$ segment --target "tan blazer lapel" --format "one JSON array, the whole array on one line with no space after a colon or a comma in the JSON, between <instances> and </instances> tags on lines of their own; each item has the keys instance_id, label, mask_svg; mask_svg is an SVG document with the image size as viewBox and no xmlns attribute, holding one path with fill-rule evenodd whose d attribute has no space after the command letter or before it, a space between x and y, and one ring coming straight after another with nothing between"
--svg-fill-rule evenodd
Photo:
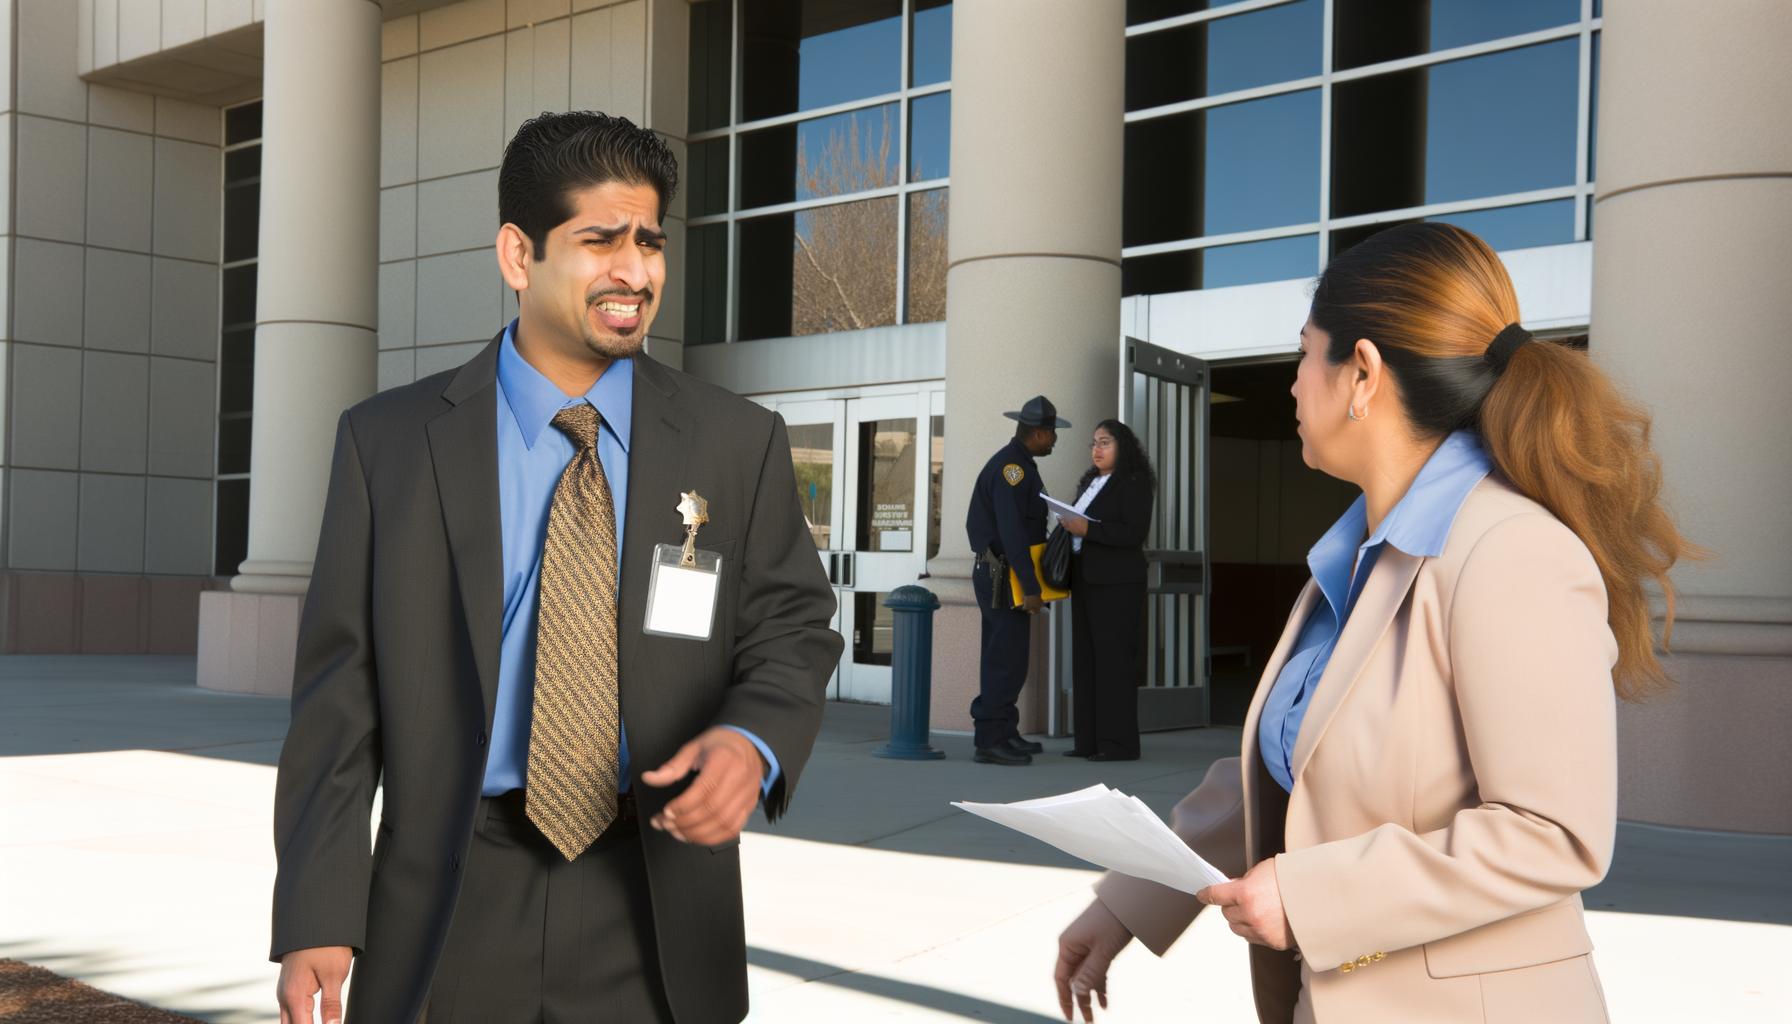
<instances>
[{"instance_id":1,"label":"tan blazer lapel","mask_svg":"<svg viewBox=\"0 0 1792 1024\"><path fill-rule=\"evenodd\" d=\"M1297 783L1330 721L1352 688L1373 651L1400 610L1424 558L1407 554L1390 545L1384 545L1318 684L1302 723L1293 758L1293 774Z\"/></svg>"},{"instance_id":2,"label":"tan blazer lapel","mask_svg":"<svg viewBox=\"0 0 1792 1024\"><path fill-rule=\"evenodd\" d=\"M1254 863L1257 859L1258 840L1262 830L1255 813L1256 779L1255 763L1262 757L1257 742L1259 719L1268 694L1291 654L1294 641L1320 597L1320 592L1315 580L1309 579L1294 607L1256 688L1245 720L1241 748L1242 802L1246 811L1245 836L1248 859Z\"/></svg>"}]
</instances>

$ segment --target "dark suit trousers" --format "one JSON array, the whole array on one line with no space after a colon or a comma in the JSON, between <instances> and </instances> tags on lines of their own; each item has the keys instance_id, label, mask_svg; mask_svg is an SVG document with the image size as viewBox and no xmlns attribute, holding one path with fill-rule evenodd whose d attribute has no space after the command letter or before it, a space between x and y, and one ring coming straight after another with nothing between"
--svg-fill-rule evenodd
<instances>
[{"instance_id":1,"label":"dark suit trousers","mask_svg":"<svg viewBox=\"0 0 1792 1024\"><path fill-rule=\"evenodd\" d=\"M1140 753L1137 707L1137 688L1142 680L1140 655L1143 643L1144 583L1092 584L1081 577L1082 559L1080 554L1072 559L1073 697L1074 748L1078 751L1132 757Z\"/></svg>"},{"instance_id":2,"label":"dark suit trousers","mask_svg":"<svg viewBox=\"0 0 1792 1024\"><path fill-rule=\"evenodd\" d=\"M525 816L521 791L481 801L463 885L429 999L425 1024L521 1024L673 1022L662 984L638 826L633 820L617 822L576 860L568 863Z\"/></svg>"},{"instance_id":3,"label":"dark suit trousers","mask_svg":"<svg viewBox=\"0 0 1792 1024\"><path fill-rule=\"evenodd\" d=\"M997 580L986 562L978 561L973 568L973 586L981 616L981 646L979 695L971 704L975 747L985 748L998 746L1005 740L1019 736L1017 700L1026 680L1028 667L1031 618L1024 610L998 610L990 607L994 585L1006 585L1006 579Z\"/></svg>"}]
</instances>

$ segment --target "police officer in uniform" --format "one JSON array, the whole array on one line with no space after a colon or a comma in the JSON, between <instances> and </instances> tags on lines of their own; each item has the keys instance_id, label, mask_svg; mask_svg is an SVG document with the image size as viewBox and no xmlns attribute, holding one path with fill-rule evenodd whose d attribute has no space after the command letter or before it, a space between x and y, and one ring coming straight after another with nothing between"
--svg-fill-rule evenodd
<instances>
[{"instance_id":1,"label":"police officer in uniform","mask_svg":"<svg viewBox=\"0 0 1792 1024\"><path fill-rule=\"evenodd\" d=\"M1042 395L1030 399L1020 411L1003 413L1018 422L1015 437L986 463L976 481L967 518L970 546L976 554L973 583L981 614L980 694L970 705L975 729L975 761L1003 765L1027 765L1043 746L1020 738L1016 702L1027 675L1031 616L1044 608L1029 548L1046 540L1046 508L1040 497L1043 489L1035 458L1052 453L1058 428L1072 425L1057 417L1054 405ZM998 566L1005 560L1020 580L1024 601L1016 606L1001 591L1008 583Z\"/></svg>"}]
</instances>

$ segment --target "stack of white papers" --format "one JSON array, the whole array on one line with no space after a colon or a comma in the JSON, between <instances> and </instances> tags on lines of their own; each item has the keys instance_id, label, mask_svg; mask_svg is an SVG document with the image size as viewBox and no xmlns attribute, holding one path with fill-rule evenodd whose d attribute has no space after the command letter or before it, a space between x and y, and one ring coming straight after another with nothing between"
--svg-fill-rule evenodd
<instances>
[{"instance_id":1,"label":"stack of white papers","mask_svg":"<svg viewBox=\"0 0 1792 1024\"><path fill-rule=\"evenodd\" d=\"M1007 804L956 802L952 805L1040 840L1079 858L1120 873L1156 882L1192 894L1208 886L1228 881L1228 877L1200 857L1143 802L1099 784L1072 793Z\"/></svg>"},{"instance_id":2,"label":"stack of white papers","mask_svg":"<svg viewBox=\"0 0 1792 1024\"><path fill-rule=\"evenodd\" d=\"M1041 493L1041 498L1048 508L1062 518L1081 518L1093 523L1100 521L1076 510L1074 505L1066 503L1049 495Z\"/></svg>"}]
</instances>

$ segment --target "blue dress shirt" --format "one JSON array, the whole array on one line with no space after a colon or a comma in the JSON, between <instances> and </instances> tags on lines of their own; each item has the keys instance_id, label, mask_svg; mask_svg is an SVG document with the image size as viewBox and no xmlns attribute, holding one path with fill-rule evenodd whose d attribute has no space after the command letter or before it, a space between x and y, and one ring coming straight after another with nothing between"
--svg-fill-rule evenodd
<instances>
[{"instance_id":1,"label":"blue dress shirt","mask_svg":"<svg viewBox=\"0 0 1792 1024\"><path fill-rule=\"evenodd\" d=\"M596 449L612 494L619 564L625 539L633 375L632 359L615 359L586 395L570 398L518 354L515 347L516 320L503 335L498 361L497 441L503 577L502 633L491 743L481 794L489 797L524 787L532 711L536 648L538 585L549 510L559 479L576 452L572 440L550 424L555 414L566 406L589 401L602 417ZM736 728L754 744L770 767L762 782L762 795L768 793L780 774L776 757L758 736ZM630 789L628 739L623 731L619 751L620 792Z\"/></svg>"},{"instance_id":2,"label":"blue dress shirt","mask_svg":"<svg viewBox=\"0 0 1792 1024\"><path fill-rule=\"evenodd\" d=\"M1268 773L1287 791L1293 788L1292 760L1301 724L1355 602L1385 543L1414 557L1441 556L1452 524L1468 495L1490 473L1491 463L1475 433L1459 430L1448 437L1425 464L1409 489L1367 540L1357 543L1367 533L1366 500L1362 495L1310 550L1307 562L1322 596L1301 628L1291 654L1268 694L1260 715L1257 738Z\"/></svg>"}]
</instances>

